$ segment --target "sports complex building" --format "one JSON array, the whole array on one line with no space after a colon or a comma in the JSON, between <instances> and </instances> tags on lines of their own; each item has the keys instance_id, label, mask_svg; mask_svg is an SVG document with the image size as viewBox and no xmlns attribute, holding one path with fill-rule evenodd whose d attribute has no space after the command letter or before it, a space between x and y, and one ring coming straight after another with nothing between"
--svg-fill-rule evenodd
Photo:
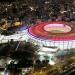
<instances>
[{"instance_id":1,"label":"sports complex building","mask_svg":"<svg viewBox=\"0 0 75 75\"><path fill-rule=\"evenodd\" d=\"M39 42L41 44L45 46L51 46L54 47L52 46L57 47L62 50L65 49L70 49L75 48L75 35L74 31L75 33L74 25L70 25L69 23L63 22L45 22L38 24L34 26L32 26L28 29L28 33L31 39L35 40L35 42Z\"/></svg>"},{"instance_id":2,"label":"sports complex building","mask_svg":"<svg viewBox=\"0 0 75 75\"><path fill-rule=\"evenodd\" d=\"M31 27L25 27L27 26L22 27L12 35L8 36L1 35L0 42L1 43L10 41L12 39L15 41L23 41L25 40L33 43L40 46L40 50L38 54L40 55L40 59L41 61L45 59L45 57L48 57L48 59L50 62L50 64L54 64L56 60L56 56L60 56L68 54L70 52L74 53L73 52L75 48L75 32L74 34L75 30L75 25L74 25L70 23L61 21L57 22L53 22L55 21L51 22L42 22L35 25L29 26Z\"/></svg>"},{"instance_id":3,"label":"sports complex building","mask_svg":"<svg viewBox=\"0 0 75 75\"><path fill-rule=\"evenodd\" d=\"M29 28L28 29L27 34L28 32L28 37L32 40L30 41L36 43L41 46L41 51L39 53L41 57L41 60L45 59L44 58L44 56L49 56L50 58L49 57L50 64L54 64L54 59L55 61L56 52L58 55L62 55L67 53L70 49L74 49L75 47L75 32L74 34L75 30L74 28L75 26L74 25L64 22L44 22L40 23L36 25L34 25Z\"/></svg>"}]
</instances>

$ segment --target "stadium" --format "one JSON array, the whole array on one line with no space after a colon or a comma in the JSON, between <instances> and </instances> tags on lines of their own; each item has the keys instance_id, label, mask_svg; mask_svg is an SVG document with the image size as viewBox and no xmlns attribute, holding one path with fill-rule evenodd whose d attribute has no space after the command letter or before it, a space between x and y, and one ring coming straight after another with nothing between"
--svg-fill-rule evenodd
<instances>
[{"instance_id":1,"label":"stadium","mask_svg":"<svg viewBox=\"0 0 75 75\"><path fill-rule=\"evenodd\" d=\"M75 35L74 30L75 32L74 25L64 22L44 22L39 24L38 24L30 27L28 30L28 34L30 38L36 42L37 42L45 46L57 47L62 50L66 49L70 49L75 48Z\"/></svg>"},{"instance_id":2,"label":"stadium","mask_svg":"<svg viewBox=\"0 0 75 75\"><path fill-rule=\"evenodd\" d=\"M41 46L41 50L38 54L40 55L40 59L41 61L45 59L45 57L48 57L49 63L49 64L54 65L56 62L57 56L61 56L66 55L70 52L70 50L75 48L75 35L74 31L75 33L74 27L75 26L71 24L66 22L44 22L40 23L36 25L34 25L29 28L28 29L27 34L28 32L28 37L31 41L32 42L37 44Z\"/></svg>"},{"instance_id":3,"label":"stadium","mask_svg":"<svg viewBox=\"0 0 75 75\"><path fill-rule=\"evenodd\" d=\"M75 48L75 33L74 33L75 31L74 26L75 28L74 24L68 22L62 21L57 21L59 22L54 21L50 22L42 22L35 25L35 24L31 26L27 27L28 26L21 27L21 28L17 30L15 34L10 36L4 36L0 39L4 39L0 41L0 42L4 43L2 42L9 42L7 41L13 39L15 41L19 40L20 41L24 41L24 40L34 43L35 45L39 45L40 46L40 50L38 54L40 55L40 59L41 61L45 59L45 57L48 57L49 62L51 65L55 64L56 60L57 55L58 56L61 56L66 55L71 52L73 53L73 51Z\"/></svg>"}]
</instances>

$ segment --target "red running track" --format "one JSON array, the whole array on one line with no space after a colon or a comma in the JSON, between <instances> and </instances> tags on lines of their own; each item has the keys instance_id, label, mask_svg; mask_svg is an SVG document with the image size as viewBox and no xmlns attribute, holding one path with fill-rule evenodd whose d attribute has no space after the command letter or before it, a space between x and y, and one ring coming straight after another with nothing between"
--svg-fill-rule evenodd
<instances>
[{"instance_id":1,"label":"red running track","mask_svg":"<svg viewBox=\"0 0 75 75\"><path fill-rule=\"evenodd\" d=\"M75 40L75 32L74 34L75 30L73 28L72 31L65 33L52 33L48 31L46 31L44 30L44 26L48 25L49 24L62 24L66 25L66 23L64 22L42 22L42 23L32 26L28 29L29 34L35 37L40 39L47 40L60 41L64 41ZM67 24L68 26L68 23Z\"/></svg>"}]
</instances>

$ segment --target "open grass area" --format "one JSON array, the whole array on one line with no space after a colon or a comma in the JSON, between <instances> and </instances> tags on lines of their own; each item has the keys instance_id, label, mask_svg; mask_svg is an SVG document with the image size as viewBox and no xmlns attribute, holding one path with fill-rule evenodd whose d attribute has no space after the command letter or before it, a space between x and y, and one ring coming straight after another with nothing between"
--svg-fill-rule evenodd
<instances>
[{"instance_id":1,"label":"open grass area","mask_svg":"<svg viewBox=\"0 0 75 75\"><path fill-rule=\"evenodd\" d=\"M59 30L53 30L50 32L55 33L63 33L63 31Z\"/></svg>"}]
</instances>

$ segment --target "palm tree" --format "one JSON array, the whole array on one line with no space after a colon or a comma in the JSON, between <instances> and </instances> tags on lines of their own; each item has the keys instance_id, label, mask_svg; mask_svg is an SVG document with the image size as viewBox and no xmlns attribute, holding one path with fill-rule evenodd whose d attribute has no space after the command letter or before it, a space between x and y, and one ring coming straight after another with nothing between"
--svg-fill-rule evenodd
<instances>
[{"instance_id":1,"label":"palm tree","mask_svg":"<svg viewBox=\"0 0 75 75\"><path fill-rule=\"evenodd\" d=\"M37 53L39 49L39 46L34 45L33 43L27 42L23 43L25 42L19 42L17 49L13 52L12 52L10 57L15 60L17 60L23 63L22 61L27 61L28 62L30 60L34 62L35 58L37 57ZM19 62L18 61L18 63L19 63ZM25 64L25 63L24 62L24 64Z\"/></svg>"},{"instance_id":2,"label":"palm tree","mask_svg":"<svg viewBox=\"0 0 75 75\"><path fill-rule=\"evenodd\" d=\"M10 71L11 69L11 71L13 74L14 75L16 74L12 71L14 70L20 68L33 67L34 70L34 65L36 57L37 57L37 53L39 50L39 46L33 44L33 43L22 41L24 42L19 41L17 44L17 48L16 46L15 50L13 50L10 54L10 59L11 57L13 61L14 59L13 63L11 63L8 65L7 66ZM15 63L14 65L15 61L17 61L16 66ZM12 44L14 44L13 42ZM12 49L12 48L11 47L11 49ZM13 66L12 67L12 65L13 65ZM16 70L16 71L17 71L18 70Z\"/></svg>"}]
</instances>

